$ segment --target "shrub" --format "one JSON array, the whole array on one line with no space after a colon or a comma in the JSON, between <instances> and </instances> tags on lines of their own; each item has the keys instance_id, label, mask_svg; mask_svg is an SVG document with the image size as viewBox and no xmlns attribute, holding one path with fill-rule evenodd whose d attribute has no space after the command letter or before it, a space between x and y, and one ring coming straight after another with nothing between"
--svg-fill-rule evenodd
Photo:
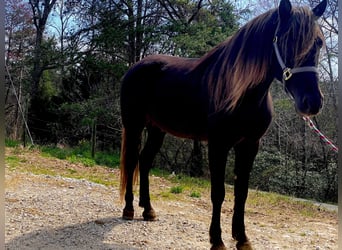
<instances>
[{"instance_id":1,"label":"shrub","mask_svg":"<svg viewBox=\"0 0 342 250\"><path fill-rule=\"evenodd\" d=\"M170 192L175 194L179 194L183 192L183 187L181 186L175 186L171 188Z\"/></svg>"}]
</instances>

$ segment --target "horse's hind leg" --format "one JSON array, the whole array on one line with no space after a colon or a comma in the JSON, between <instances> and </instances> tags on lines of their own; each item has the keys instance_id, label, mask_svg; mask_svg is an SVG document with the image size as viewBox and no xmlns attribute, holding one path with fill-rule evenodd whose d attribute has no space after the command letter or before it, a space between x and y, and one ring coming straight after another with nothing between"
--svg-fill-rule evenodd
<instances>
[{"instance_id":1,"label":"horse's hind leg","mask_svg":"<svg viewBox=\"0 0 342 250\"><path fill-rule=\"evenodd\" d=\"M160 148L162 145L165 134L159 128L150 126L146 129L148 129L148 135L146 143L140 155L139 161L140 175L140 197L139 206L144 208L143 216L144 220L153 220L157 217L152 207L150 202L149 183L149 170L151 169L153 161Z\"/></svg>"},{"instance_id":2,"label":"horse's hind leg","mask_svg":"<svg viewBox=\"0 0 342 250\"><path fill-rule=\"evenodd\" d=\"M123 211L123 219L132 220L134 216L133 198L133 186L135 171L138 170L137 166L139 155L141 140L141 134L143 127L139 128L125 128L123 131L122 141L121 156L121 163L120 161L121 169L121 198L125 197L125 207Z\"/></svg>"}]
</instances>

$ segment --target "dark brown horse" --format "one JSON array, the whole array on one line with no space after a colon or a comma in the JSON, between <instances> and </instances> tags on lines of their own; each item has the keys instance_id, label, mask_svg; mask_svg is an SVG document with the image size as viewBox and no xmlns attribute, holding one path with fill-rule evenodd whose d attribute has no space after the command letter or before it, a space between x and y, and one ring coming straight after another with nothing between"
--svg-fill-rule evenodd
<instances>
[{"instance_id":1,"label":"dark brown horse","mask_svg":"<svg viewBox=\"0 0 342 250\"><path fill-rule=\"evenodd\" d=\"M123 127L121 161L121 196L126 202L123 212L123 219L133 219L134 214L132 190L135 170L140 169L140 195L139 206L144 207L143 216L144 220L153 220L157 217L150 203L148 175L154 158L162 144L166 132L176 136L204 140L208 140L208 152L211 181L212 219L210 227L210 241L213 249L225 249L221 236L220 216L221 208L225 195L224 177L228 151L233 147L235 152L234 211L232 222L232 237L237 240L237 249L251 249L245 230L244 219L245 203L247 198L249 177L253 162L258 151L259 142L270 124L272 115L272 105L269 89L274 78L282 82L286 91L293 97L298 114L309 116L317 114L322 106L322 95L319 88L317 69L319 51L325 41L316 21L323 13L327 4L325 0L313 9L302 7L293 8L288 0L282 0L278 8L269 11L257 17L245 25L234 35L199 59L188 59L163 55L156 55L147 57L132 66L123 79L121 91L121 111ZM144 148L140 151L141 134L145 126L149 134Z\"/></svg>"}]
</instances>

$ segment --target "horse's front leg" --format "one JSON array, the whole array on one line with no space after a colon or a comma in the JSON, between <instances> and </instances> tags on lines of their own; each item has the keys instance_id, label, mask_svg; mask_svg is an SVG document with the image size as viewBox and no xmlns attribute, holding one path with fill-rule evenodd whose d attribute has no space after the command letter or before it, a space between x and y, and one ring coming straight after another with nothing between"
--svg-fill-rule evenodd
<instances>
[{"instance_id":1,"label":"horse's front leg","mask_svg":"<svg viewBox=\"0 0 342 250\"><path fill-rule=\"evenodd\" d=\"M250 141L245 139L234 147L235 151L235 166L234 171L235 175L234 186L234 193L235 197L234 206L234 210L232 222L232 235L235 240L237 240L237 250L248 250L252 249L251 245L245 232L244 216L245 208L245 203L247 198L248 192L248 185L250 173L256 155L258 151L259 145L259 141Z\"/></svg>"},{"instance_id":2,"label":"horse's front leg","mask_svg":"<svg viewBox=\"0 0 342 250\"><path fill-rule=\"evenodd\" d=\"M229 147L224 147L220 141L215 142L209 139L208 146L208 150L209 162L211 178L211 190L212 212L212 218L209 232L210 236L210 242L212 246L211 250L226 249L221 236L221 228L220 224L221 212L222 203L223 203L225 195L225 168Z\"/></svg>"}]
</instances>

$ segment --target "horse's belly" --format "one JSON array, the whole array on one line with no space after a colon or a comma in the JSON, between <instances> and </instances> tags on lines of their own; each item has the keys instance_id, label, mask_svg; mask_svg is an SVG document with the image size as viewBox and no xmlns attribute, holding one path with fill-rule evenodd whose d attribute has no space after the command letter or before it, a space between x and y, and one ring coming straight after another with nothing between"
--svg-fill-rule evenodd
<instances>
[{"instance_id":1,"label":"horse's belly","mask_svg":"<svg viewBox=\"0 0 342 250\"><path fill-rule=\"evenodd\" d=\"M207 140L207 119L205 115L197 111L191 111L185 108L181 109L176 107L169 107L162 110L155 110L147 114L147 120L150 124L158 127L163 131L178 137L186 138L203 140Z\"/></svg>"}]
</instances>

